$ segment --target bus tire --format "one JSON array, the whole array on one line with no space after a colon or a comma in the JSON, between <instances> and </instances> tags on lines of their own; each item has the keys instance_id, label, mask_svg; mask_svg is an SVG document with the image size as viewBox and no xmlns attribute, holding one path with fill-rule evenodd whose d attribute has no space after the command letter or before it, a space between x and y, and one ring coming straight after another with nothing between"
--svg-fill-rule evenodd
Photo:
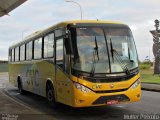
<instances>
[{"instance_id":1,"label":"bus tire","mask_svg":"<svg viewBox=\"0 0 160 120\"><path fill-rule=\"evenodd\" d=\"M23 89L22 82L20 77L19 76L17 81L18 83L18 89L20 94L24 95L25 93L25 91Z\"/></svg>"},{"instance_id":2,"label":"bus tire","mask_svg":"<svg viewBox=\"0 0 160 120\"><path fill-rule=\"evenodd\" d=\"M54 88L52 84L53 83L49 83L48 85L47 83L47 90L46 88L47 91L46 92L47 100L50 106L52 107L56 107L57 105L57 103L55 99L55 93Z\"/></svg>"}]
</instances>

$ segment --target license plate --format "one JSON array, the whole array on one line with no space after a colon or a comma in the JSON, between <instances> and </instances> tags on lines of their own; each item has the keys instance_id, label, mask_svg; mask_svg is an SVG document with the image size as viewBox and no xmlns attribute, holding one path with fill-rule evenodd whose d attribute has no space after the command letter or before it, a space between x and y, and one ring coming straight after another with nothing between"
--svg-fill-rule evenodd
<instances>
[{"instance_id":1,"label":"license plate","mask_svg":"<svg viewBox=\"0 0 160 120\"><path fill-rule=\"evenodd\" d=\"M108 100L107 103L109 105L118 104L120 102L117 100Z\"/></svg>"}]
</instances>

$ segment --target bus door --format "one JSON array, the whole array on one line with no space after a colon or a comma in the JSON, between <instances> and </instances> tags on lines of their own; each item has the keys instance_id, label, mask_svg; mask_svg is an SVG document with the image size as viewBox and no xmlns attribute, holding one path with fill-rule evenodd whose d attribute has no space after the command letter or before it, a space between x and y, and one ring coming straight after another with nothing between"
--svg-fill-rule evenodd
<instances>
[{"instance_id":1,"label":"bus door","mask_svg":"<svg viewBox=\"0 0 160 120\"><path fill-rule=\"evenodd\" d=\"M56 63L55 70L55 74L56 86L55 90L56 88L56 94L58 101L65 102L65 94L66 90L65 92L66 85L65 87L65 82L67 78L67 77L64 71L64 65L65 67L64 63L65 65L64 60L64 40L63 38L60 38L55 40L56 42L56 46L55 55L56 53L55 62Z\"/></svg>"}]
</instances>

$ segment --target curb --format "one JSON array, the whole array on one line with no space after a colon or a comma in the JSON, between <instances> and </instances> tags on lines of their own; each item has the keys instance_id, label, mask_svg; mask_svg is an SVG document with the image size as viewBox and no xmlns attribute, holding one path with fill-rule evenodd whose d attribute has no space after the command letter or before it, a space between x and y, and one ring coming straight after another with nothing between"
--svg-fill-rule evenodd
<instances>
[{"instance_id":1,"label":"curb","mask_svg":"<svg viewBox=\"0 0 160 120\"><path fill-rule=\"evenodd\" d=\"M143 88L143 87L140 89L147 91L160 92L160 90L159 89L155 89Z\"/></svg>"},{"instance_id":2,"label":"curb","mask_svg":"<svg viewBox=\"0 0 160 120\"><path fill-rule=\"evenodd\" d=\"M160 83L156 83L144 82L140 82L143 84L149 84L156 85L160 85Z\"/></svg>"}]
</instances>

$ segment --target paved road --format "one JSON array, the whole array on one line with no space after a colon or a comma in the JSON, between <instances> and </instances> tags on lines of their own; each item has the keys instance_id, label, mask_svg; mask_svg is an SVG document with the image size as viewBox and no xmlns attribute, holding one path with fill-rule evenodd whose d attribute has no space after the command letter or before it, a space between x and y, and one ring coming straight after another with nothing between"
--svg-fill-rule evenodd
<instances>
[{"instance_id":1,"label":"paved road","mask_svg":"<svg viewBox=\"0 0 160 120\"><path fill-rule=\"evenodd\" d=\"M3 89L4 93L5 93L12 98L17 101L33 109L38 112L42 113L42 115L36 114L33 115L36 116L40 116L49 115L58 120L77 120L75 119L82 120L108 120L106 119L113 120L124 119L127 115L131 115L135 114L136 115L140 118L141 115L152 114L160 114L160 93L156 92L142 91L142 98L140 102L128 104L115 105L111 106L94 107L80 108L74 108L63 105L60 105L56 108L51 108L47 103L45 99L39 96L29 93L28 93L25 95L21 95L19 94L17 89L8 85L6 85L5 89ZM4 86L4 81L8 79L7 78L5 75L1 75L0 79L0 83L3 83ZM3 81L3 82L1 81L2 79ZM4 88L3 86L1 87ZM160 115L159 118L160 120Z\"/></svg>"}]
</instances>

